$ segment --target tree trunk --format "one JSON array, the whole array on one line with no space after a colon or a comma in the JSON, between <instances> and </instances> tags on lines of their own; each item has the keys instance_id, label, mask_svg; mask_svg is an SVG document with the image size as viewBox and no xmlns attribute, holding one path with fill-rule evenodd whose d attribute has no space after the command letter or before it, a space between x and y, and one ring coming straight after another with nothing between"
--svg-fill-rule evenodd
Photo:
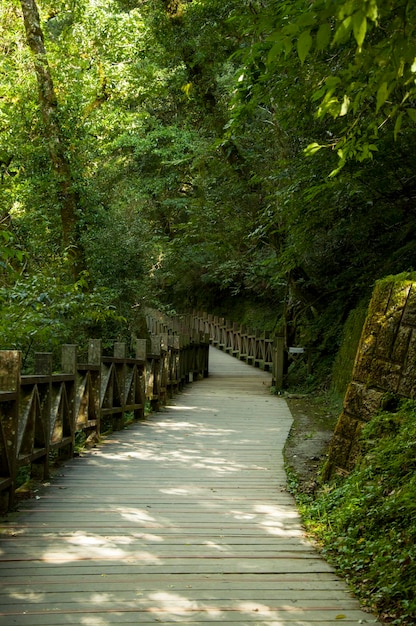
<instances>
[{"instance_id":1,"label":"tree trunk","mask_svg":"<svg viewBox=\"0 0 416 626\"><path fill-rule=\"evenodd\" d=\"M35 0L20 0L21 4L26 35L28 45L33 55L35 71L38 85L40 106L44 125L45 135L53 168L58 178L58 183L63 244L64 248L72 248L74 275L78 274L81 257L81 250L76 232L78 199L77 194L74 190L70 167L65 148L65 143L59 120L58 104L45 48L43 33L41 28L38 8Z\"/></svg>"}]
</instances>

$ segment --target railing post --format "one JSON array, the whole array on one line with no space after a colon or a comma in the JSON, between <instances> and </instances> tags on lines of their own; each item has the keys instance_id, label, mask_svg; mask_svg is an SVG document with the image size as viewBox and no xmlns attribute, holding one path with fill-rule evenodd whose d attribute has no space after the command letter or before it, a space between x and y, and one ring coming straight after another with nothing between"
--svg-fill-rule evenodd
<instances>
[{"instance_id":1,"label":"railing post","mask_svg":"<svg viewBox=\"0 0 416 626\"><path fill-rule=\"evenodd\" d=\"M168 333L165 332L159 335L160 339L161 356L160 365L160 394L162 403L166 404L167 399L168 395L169 377L169 344Z\"/></svg>"},{"instance_id":2,"label":"railing post","mask_svg":"<svg viewBox=\"0 0 416 626\"><path fill-rule=\"evenodd\" d=\"M254 330L254 341L253 345L254 349L253 358L253 363L254 367L258 368L260 367L261 355L261 332L258 330Z\"/></svg>"},{"instance_id":3,"label":"railing post","mask_svg":"<svg viewBox=\"0 0 416 626\"><path fill-rule=\"evenodd\" d=\"M89 339L88 348L88 364L97 366L101 366L102 350L102 339Z\"/></svg>"},{"instance_id":4,"label":"railing post","mask_svg":"<svg viewBox=\"0 0 416 626\"><path fill-rule=\"evenodd\" d=\"M178 335L168 335L169 351L169 389L171 398L175 392L176 394L179 388L180 378L179 372L180 354L180 340Z\"/></svg>"},{"instance_id":5,"label":"railing post","mask_svg":"<svg viewBox=\"0 0 416 626\"><path fill-rule=\"evenodd\" d=\"M151 343L150 353L151 363L151 368L147 376L148 386L147 393L153 410L157 411L160 407L160 392L161 382L160 378L161 366L161 339L159 335L150 337Z\"/></svg>"},{"instance_id":6,"label":"railing post","mask_svg":"<svg viewBox=\"0 0 416 626\"><path fill-rule=\"evenodd\" d=\"M136 344L135 355L137 360L146 362L147 354L147 340L145 339L136 339Z\"/></svg>"},{"instance_id":7,"label":"railing post","mask_svg":"<svg viewBox=\"0 0 416 626\"><path fill-rule=\"evenodd\" d=\"M136 398L138 398L142 407L140 410L134 410L135 419L142 419L145 415L147 391L146 387L147 375L147 339L136 339L135 346L135 358L139 363L137 367L137 382L138 388L136 392Z\"/></svg>"},{"instance_id":8,"label":"railing post","mask_svg":"<svg viewBox=\"0 0 416 626\"><path fill-rule=\"evenodd\" d=\"M151 354L156 356L160 356L161 350L161 339L159 335L156 335L151 337Z\"/></svg>"},{"instance_id":9,"label":"railing post","mask_svg":"<svg viewBox=\"0 0 416 626\"><path fill-rule=\"evenodd\" d=\"M70 411L69 419L71 435L71 440L68 452L67 455L61 447L59 450L59 455L72 457L74 453L75 443L75 433L76 429L75 420L75 385L77 369L77 350L78 346L75 344L64 344L62 347L61 359L62 363L61 368L63 374L67 374L73 376L73 382L70 389L67 394Z\"/></svg>"},{"instance_id":10,"label":"railing post","mask_svg":"<svg viewBox=\"0 0 416 626\"><path fill-rule=\"evenodd\" d=\"M250 365L254 365L254 361L256 353L255 331L251 329L248 329L247 334L247 357L246 362Z\"/></svg>"},{"instance_id":11,"label":"railing post","mask_svg":"<svg viewBox=\"0 0 416 626\"><path fill-rule=\"evenodd\" d=\"M203 357L203 377L206 378L209 376L209 355L210 337L209 333L205 333L204 336Z\"/></svg>"},{"instance_id":12,"label":"railing post","mask_svg":"<svg viewBox=\"0 0 416 626\"><path fill-rule=\"evenodd\" d=\"M115 382L118 386L119 397L121 406L121 413L113 413L113 422L112 429L117 430L122 429L124 425L124 419L126 400L126 372L127 368L126 363L114 363L114 369L116 376ZM115 359L125 360L127 356L127 347L125 342L114 342L113 353Z\"/></svg>"},{"instance_id":13,"label":"railing post","mask_svg":"<svg viewBox=\"0 0 416 626\"><path fill-rule=\"evenodd\" d=\"M88 363L90 382L90 386L92 397L90 401L92 408L93 416L88 415L88 421L90 421L92 417L95 422L95 436L99 438L101 431L101 381L102 359L102 340L97 338L93 339L89 339L88 346Z\"/></svg>"},{"instance_id":14,"label":"railing post","mask_svg":"<svg viewBox=\"0 0 416 626\"><path fill-rule=\"evenodd\" d=\"M181 378L183 384L185 384L192 381L192 374L191 370L192 366L191 352L191 343L189 334L189 327L186 333L183 333L180 338L181 356L181 362L180 366Z\"/></svg>"},{"instance_id":15,"label":"railing post","mask_svg":"<svg viewBox=\"0 0 416 626\"><path fill-rule=\"evenodd\" d=\"M77 344L66 344L62 346L62 373L67 374L71 374L75 375L77 368Z\"/></svg>"},{"instance_id":16,"label":"railing post","mask_svg":"<svg viewBox=\"0 0 416 626\"><path fill-rule=\"evenodd\" d=\"M225 319L223 318L219 318L218 322L219 340L218 345L217 347L221 350L225 350L226 341L225 334Z\"/></svg>"},{"instance_id":17,"label":"railing post","mask_svg":"<svg viewBox=\"0 0 416 626\"><path fill-rule=\"evenodd\" d=\"M284 384L284 336L276 336L274 341L273 352L272 378L273 384L277 389L282 389Z\"/></svg>"}]
</instances>

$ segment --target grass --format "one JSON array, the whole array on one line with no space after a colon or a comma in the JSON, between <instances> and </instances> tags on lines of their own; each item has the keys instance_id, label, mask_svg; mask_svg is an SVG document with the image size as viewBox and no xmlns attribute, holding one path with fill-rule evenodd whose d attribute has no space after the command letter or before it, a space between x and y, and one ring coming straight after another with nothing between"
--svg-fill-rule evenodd
<instances>
[{"instance_id":1,"label":"grass","mask_svg":"<svg viewBox=\"0 0 416 626\"><path fill-rule=\"evenodd\" d=\"M383 412L378 415L364 428L361 443L361 453L355 469L347 476L339 476L331 483L322 485L314 495L304 493L298 489L297 479L292 470L289 475L289 484L298 501L306 528L318 541L326 558L338 569L351 585L365 606L378 614L385 621L398 626L416 626L416 596L415 592L416 570L416 401L402 401L394 412Z\"/></svg>"}]
</instances>

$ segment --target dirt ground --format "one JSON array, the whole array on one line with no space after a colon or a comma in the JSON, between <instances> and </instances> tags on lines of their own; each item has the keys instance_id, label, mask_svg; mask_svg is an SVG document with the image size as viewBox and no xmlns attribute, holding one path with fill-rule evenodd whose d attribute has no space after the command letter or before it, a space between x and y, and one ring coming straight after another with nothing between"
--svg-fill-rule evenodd
<instances>
[{"instance_id":1,"label":"dirt ground","mask_svg":"<svg viewBox=\"0 0 416 626\"><path fill-rule=\"evenodd\" d=\"M308 492L313 492L317 486L317 482L319 471L325 461L328 448L340 410L339 405L330 401L323 395L305 395L287 394L285 398L293 415L294 422L285 447L285 460L290 469L297 475L299 482L299 491Z\"/></svg>"}]
</instances>

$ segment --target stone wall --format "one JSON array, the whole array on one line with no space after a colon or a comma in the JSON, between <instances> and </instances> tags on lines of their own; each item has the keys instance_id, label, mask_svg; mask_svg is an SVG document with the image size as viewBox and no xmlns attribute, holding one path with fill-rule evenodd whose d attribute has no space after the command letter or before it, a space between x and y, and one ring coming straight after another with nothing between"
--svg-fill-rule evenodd
<instances>
[{"instance_id":1,"label":"stone wall","mask_svg":"<svg viewBox=\"0 0 416 626\"><path fill-rule=\"evenodd\" d=\"M343 409L335 429L323 478L328 479L337 471L348 471L353 467L358 449L358 439L364 424L393 397L416 398L416 274L407 274L387 278L377 283L370 303L367 317L363 329L351 379L344 400Z\"/></svg>"}]
</instances>

